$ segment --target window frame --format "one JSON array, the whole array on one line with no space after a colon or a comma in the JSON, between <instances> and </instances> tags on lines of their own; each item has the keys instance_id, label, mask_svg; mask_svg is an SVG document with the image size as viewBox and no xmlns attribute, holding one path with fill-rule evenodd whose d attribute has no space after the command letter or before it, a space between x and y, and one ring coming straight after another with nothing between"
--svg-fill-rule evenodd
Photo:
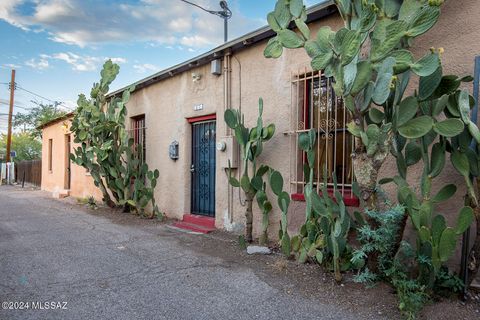
<instances>
[{"instance_id":1,"label":"window frame","mask_svg":"<svg viewBox=\"0 0 480 320\"><path fill-rule=\"evenodd\" d=\"M337 181L337 189L343 195L346 206L359 206L359 200L353 193L352 187L354 180L353 164L351 160L351 154L354 149L355 138L348 132L347 125L350 119L350 114L341 100L333 94L332 79L326 78L321 71L316 72L305 69L291 74L291 104L290 109L291 121L291 131L288 132L291 137L290 175L292 200L304 201L303 193L306 182L303 171L303 165L306 161L306 154L298 147L298 137L301 133L309 131L312 126L317 130L316 153L316 166L317 178L314 184L319 194L323 185L323 174L319 174L319 170L323 170L324 165L331 162L331 166L336 169L340 164L342 171L342 181ZM327 95L327 107L329 98L335 107L326 109L326 119L322 119L319 112L316 121L314 111L315 107L313 99L315 87L314 82L317 81L319 91L323 86ZM329 115L335 114L335 128L328 127ZM327 188L329 195L333 196L334 186L333 182L327 182ZM326 160L320 160L319 155L323 148L325 151ZM336 155L340 144L342 157L339 162ZM320 130L320 121L325 121L327 130ZM323 133L325 142L323 147L319 143ZM329 144L334 144L331 151L333 155L328 155ZM343 113L343 119L338 120L339 113ZM324 97L321 92L318 96L319 101ZM337 170L328 170L332 173ZM337 128L338 123L342 126ZM332 96L328 97L330 91ZM321 83L325 81L325 86ZM338 140L339 136L344 136ZM337 111L341 108L342 112ZM328 157L333 157L333 160Z\"/></svg>"},{"instance_id":2,"label":"window frame","mask_svg":"<svg viewBox=\"0 0 480 320\"><path fill-rule=\"evenodd\" d=\"M52 173L53 171L53 138L48 140L48 169L49 173Z\"/></svg>"},{"instance_id":3,"label":"window frame","mask_svg":"<svg viewBox=\"0 0 480 320\"><path fill-rule=\"evenodd\" d=\"M146 162L146 119L145 114L140 114L130 118L130 134L132 138L133 136L134 142L133 147L136 152L139 144L143 145L142 146L142 157L141 162L144 163Z\"/></svg>"}]
</instances>

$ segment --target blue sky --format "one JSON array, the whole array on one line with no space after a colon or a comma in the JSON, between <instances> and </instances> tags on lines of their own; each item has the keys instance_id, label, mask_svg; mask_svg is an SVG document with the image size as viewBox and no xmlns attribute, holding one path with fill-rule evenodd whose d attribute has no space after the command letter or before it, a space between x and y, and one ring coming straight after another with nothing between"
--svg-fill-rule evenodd
<instances>
[{"instance_id":1,"label":"blue sky","mask_svg":"<svg viewBox=\"0 0 480 320\"><path fill-rule=\"evenodd\" d=\"M16 69L18 86L52 100L59 101L73 109L78 93L88 93L93 82L97 80L101 64L110 57L121 66L120 74L111 89L122 87L165 68L191 58L223 43L223 20L177 0L0 0L0 35L3 43L0 53L0 131L4 131L6 120L8 89L6 84L9 80L11 67ZM230 22L230 39L266 25L266 16L274 7L276 0L229 0L229 5L234 14ZM16 111L21 112L32 106L31 100L50 102L18 88L16 92ZM219 10L218 0L190 0L207 8ZM309 5L320 1L305 1Z\"/></svg>"}]
</instances>

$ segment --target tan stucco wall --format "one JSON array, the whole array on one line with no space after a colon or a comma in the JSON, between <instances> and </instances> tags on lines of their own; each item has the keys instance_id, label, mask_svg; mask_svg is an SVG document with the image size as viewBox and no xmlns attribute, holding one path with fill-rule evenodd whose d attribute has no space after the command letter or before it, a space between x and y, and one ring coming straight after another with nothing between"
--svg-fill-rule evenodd
<instances>
[{"instance_id":1,"label":"tan stucco wall","mask_svg":"<svg viewBox=\"0 0 480 320\"><path fill-rule=\"evenodd\" d=\"M223 120L224 104L224 75L218 76L210 74L210 63L184 73L179 74L133 93L130 101L127 105L129 118L145 113L147 132L147 162L152 169L157 168L161 172L155 196L159 207L172 217L181 219L184 214L190 211L191 126L186 118L217 113L217 141L227 134ZM263 117L265 123L275 122L277 132L274 138L265 145L264 152L260 160L281 171L285 177L289 178L289 137L281 133L290 130L290 77L293 70L309 68L309 58L301 51L288 50L280 59L275 60L263 58L264 43L260 43L233 55L231 61L232 69L231 73L232 89L231 108L241 108L245 116L246 125L251 127L256 121L259 97L263 97L265 106ZM238 189L232 190L228 184L222 164L227 162L226 153L217 152L216 157L217 166L216 173L216 226L220 228L224 227L224 219L227 215L228 205L228 191L233 198L233 221L243 223L243 208L240 204ZM168 145L175 140L180 144L180 157L176 162L168 158ZM277 210L271 217L271 231L274 235L278 228L279 214ZM339 27L340 21L333 16L321 23ZM255 208L255 234L260 233L259 212ZM202 74L202 79L196 83L192 81L192 73ZM203 111L194 111L193 106L200 104L204 105ZM285 189L289 191L289 182L287 178Z\"/></svg>"},{"instance_id":2,"label":"tan stucco wall","mask_svg":"<svg viewBox=\"0 0 480 320\"><path fill-rule=\"evenodd\" d=\"M147 161L151 167L160 169L160 179L156 193L159 206L169 215L180 219L184 213L189 212L190 200L190 126L185 118L217 113L217 142L226 133L223 121L224 92L223 77L211 75L207 65L172 77L134 93L128 105L129 116L146 113L147 135ZM231 75L232 87L231 108L241 108L248 126L252 126L255 122L259 97L263 97L265 105L264 116L264 123L275 123L277 130L275 137L265 145L261 160L282 172L288 190L290 171L290 138L282 133L290 129L291 88L290 77L300 69L309 69L310 60L302 50L286 50L280 59L266 59L262 56L265 42L233 54ZM448 1L443 8L441 18L437 26L426 35L416 40L413 52L419 57L428 52L430 47L444 47L443 63L445 71L463 75L472 73L474 56L480 53L480 37L475 31L475 17L480 14L480 8L476 0ZM233 190L228 186L225 171L220 167L227 157L224 153L217 152L216 203L216 225L223 228L228 207L228 192L233 199L233 221L242 222L244 209L240 204L238 189ZM444 175L437 180L440 187L444 183L456 182L460 187L456 199L441 207L444 212L452 212L461 206L462 196L464 192L462 179L454 173L449 165ZM303 219L303 204L293 203L290 214L292 232L296 230L298 222ZM180 142L180 159L175 162L168 158L168 144L175 139ZM312 29L327 25L336 30L342 26L339 16L331 16L314 25ZM276 235L280 216L278 208L271 216L271 234ZM383 170L383 174L390 176L396 171L395 162L390 159ZM255 208L254 232L258 235L261 225L260 212ZM198 83L193 83L191 72L202 74L202 78ZM192 107L197 104L204 104L205 110L195 112ZM412 177L418 177L420 168L414 168L410 171ZM395 198L392 186L386 189Z\"/></svg>"},{"instance_id":3,"label":"tan stucco wall","mask_svg":"<svg viewBox=\"0 0 480 320\"><path fill-rule=\"evenodd\" d=\"M42 134L42 178L41 189L47 191L54 193L61 191L67 190L67 176L66 172L67 164L67 135L71 135L71 152L75 146L73 142L73 137L69 130L70 124L70 120L65 120L54 123L44 128ZM99 201L103 198L99 189L94 186L92 177L86 171L83 167L79 166L72 162L70 167L71 169L71 182L69 191L69 195L78 198L83 198L92 196ZM48 167L49 159L49 140L52 139L52 170L50 171Z\"/></svg>"},{"instance_id":4,"label":"tan stucco wall","mask_svg":"<svg viewBox=\"0 0 480 320\"><path fill-rule=\"evenodd\" d=\"M66 151L65 144L65 132L63 128L63 122L58 122L53 125L47 127L43 129L42 138L42 178L41 189L52 192L65 189L65 155ZM49 156L50 158L49 143L50 138L52 141L52 149L51 153L52 157L52 170L49 170Z\"/></svg>"},{"instance_id":5,"label":"tan stucco wall","mask_svg":"<svg viewBox=\"0 0 480 320\"><path fill-rule=\"evenodd\" d=\"M224 74L217 76L210 74L210 63L174 76L133 93L128 105L128 118L145 113L146 127L146 159L151 169L159 169L160 175L155 195L159 208L171 217L181 219L184 214L190 211L191 126L186 118L212 114L217 114L217 141L227 134L223 120L224 104ZM242 108L247 126L254 125L258 110L258 98L263 97L265 105L263 118L265 123L273 122L276 126L276 136L265 145L264 152L260 160L282 172L285 179L285 189L289 191L290 175L290 137L282 133L291 129L290 121L291 103L291 75L302 69L310 70L310 60L302 50L286 50L280 59L264 59L263 52L265 41L233 54L231 61L231 108ZM473 73L474 57L480 54L480 36L476 29L476 17L480 16L480 7L477 0L446 1L439 23L426 35L416 40L413 51L419 57L428 52L430 47L444 47L443 61L444 71L461 75ZM228 217L229 207L229 198L231 198L231 212L234 222L244 223L244 207L240 206L239 189L232 189L228 184L222 164L226 162L226 153L217 152L216 187L216 224L218 228L231 227ZM442 205L441 211L447 213L451 220L456 216L455 212L462 204L463 182L448 164L446 171L437 181L436 186L454 182L460 187L455 199ZM289 213L290 229L292 233L296 231L304 216L304 203L293 202ZM48 173L46 155L44 151L44 180L41 187L51 191L62 179L62 172ZM314 35L318 27L327 25L337 29L343 25L338 16L330 16L311 26ZM280 212L276 206L270 218L270 234L274 239L279 227ZM174 139L180 143L180 157L176 162L168 158L168 146ZM72 186L77 184L73 177L78 176L78 185L85 186L91 181L78 167L72 170ZM44 133L44 150L48 144L48 135L53 136L55 140L62 139L63 134L56 128L45 128ZM261 225L261 215L254 203L254 233L259 236ZM390 158L382 170L383 176L390 176L396 172L395 162ZM410 169L410 177L420 177L420 167ZM386 186L392 200L396 199L393 186ZM192 82L192 72L202 76L200 81ZM203 104L204 110L194 111L193 106ZM95 192L88 188L88 192L82 191L81 196ZM60 151L54 151L57 157L63 158Z\"/></svg>"}]
</instances>

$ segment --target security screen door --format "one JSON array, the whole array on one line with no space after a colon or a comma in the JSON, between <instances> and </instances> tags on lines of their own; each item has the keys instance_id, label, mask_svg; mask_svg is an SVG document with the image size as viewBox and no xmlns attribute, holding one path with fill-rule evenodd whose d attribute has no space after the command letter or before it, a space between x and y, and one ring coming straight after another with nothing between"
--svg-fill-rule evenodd
<instances>
[{"instance_id":1,"label":"security screen door","mask_svg":"<svg viewBox=\"0 0 480 320\"><path fill-rule=\"evenodd\" d=\"M190 170L191 172L191 213L201 215L215 217L215 180L216 154L215 150L216 134L216 121L204 121L192 124L192 162Z\"/></svg>"}]
</instances>

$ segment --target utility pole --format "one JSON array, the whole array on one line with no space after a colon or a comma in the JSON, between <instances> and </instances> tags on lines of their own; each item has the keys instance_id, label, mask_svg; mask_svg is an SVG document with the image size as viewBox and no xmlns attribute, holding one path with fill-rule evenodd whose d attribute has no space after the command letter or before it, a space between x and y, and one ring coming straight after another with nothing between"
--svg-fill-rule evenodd
<instances>
[{"instance_id":1,"label":"utility pole","mask_svg":"<svg viewBox=\"0 0 480 320\"><path fill-rule=\"evenodd\" d=\"M12 69L10 86L10 102L9 106L8 123L7 143L6 150L6 161L8 164L11 160L10 154L11 152L11 146L12 124L13 111L14 101L14 93L16 88L15 77L15 71L16 70Z\"/></svg>"}]
</instances>

